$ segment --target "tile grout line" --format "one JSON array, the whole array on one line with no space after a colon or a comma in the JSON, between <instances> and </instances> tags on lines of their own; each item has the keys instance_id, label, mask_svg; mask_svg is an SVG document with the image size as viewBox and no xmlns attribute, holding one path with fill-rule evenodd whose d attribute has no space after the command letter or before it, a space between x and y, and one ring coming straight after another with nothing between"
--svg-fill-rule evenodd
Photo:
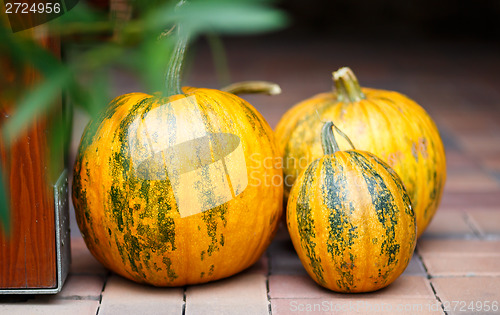
<instances>
[{"instance_id":1,"label":"tile grout line","mask_svg":"<svg viewBox=\"0 0 500 315\"><path fill-rule=\"evenodd\" d=\"M183 298L182 313L180 314L185 315L186 313L186 296L187 286L184 286L183 291Z\"/></svg>"},{"instance_id":2,"label":"tile grout line","mask_svg":"<svg viewBox=\"0 0 500 315\"><path fill-rule=\"evenodd\" d=\"M444 314L448 314L445 309L444 305L440 298L437 294L436 290L432 282L430 281L429 280L430 285L435 297L439 302L441 305L441 309L442 309Z\"/></svg>"},{"instance_id":3,"label":"tile grout line","mask_svg":"<svg viewBox=\"0 0 500 315\"><path fill-rule=\"evenodd\" d=\"M96 311L96 315L99 315L100 310L102 303L103 293L105 289L107 282L108 281L110 276L110 272L108 272L105 277L105 281L104 281L100 296L99 297L99 303L98 307Z\"/></svg>"},{"instance_id":4,"label":"tile grout line","mask_svg":"<svg viewBox=\"0 0 500 315\"><path fill-rule=\"evenodd\" d=\"M477 225L477 224L473 218L468 213L464 211L462 217L466 223L469 228L473 231L474 236L481 240L484 239L484 236L481 232Z\"/></svg>"},{"instance_id":5,"label":"tile grout line","mask_svg":"<svg viewBox=\"0 0 500 315\"><path fill-rule=\"evenodd\" d=\"M441 300L437 293L431 280L433 278L428 271L427 266L426 266L422 257L418 251L416 248L415 253L420 260L424 269L426 276L429 281L430 286L436 299L440 304L444 314L447 315L447 313Z\"/></svg>"},{"instance_id":6,"label":"tile grout line","mask_svg":"<svg viewBox=\"0 0 500 315\"><path fill-rule=\"evenodd\" d=\"M269 252L267 251L266 250L267 262L268 267L267 269L266 282L266 286L268 305L268 309L269 315L272 315L272 309L270 293L269 280L270 273L271 269L271 256Z\"/></svg>"}]
</instances>

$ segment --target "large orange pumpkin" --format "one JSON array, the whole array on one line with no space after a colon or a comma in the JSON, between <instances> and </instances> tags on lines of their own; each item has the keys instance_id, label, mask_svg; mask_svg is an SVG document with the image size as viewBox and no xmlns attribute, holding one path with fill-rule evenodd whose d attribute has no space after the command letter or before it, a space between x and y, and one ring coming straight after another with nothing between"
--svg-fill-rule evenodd
<instances>
[{"instance_id":1,"label":"large orange pumpkin","mask_svg":"<svg viewBox=\"0 0 500 315\"><path fill-rule=\"evenodd\" d=\"M357 149L373 153L391 166L401 178L410 197L415 211L419 236L423 233L436 211L440 201L446 177L446 168L444 147L435 124L425 110L416 103L400 93L360 87L350 68L343 68L334 73L336 91L316 95L294 106L282 117L275 130L279 148L283 156L285 191L286 196L296 178L310 162L322 156L320 136L322 121L328 120L335 121L337 126L349 136ZM341 148L348 148L345 141L340 139L339 144Z\"/></svg>"},{"instance_id":2,"label":"large orange pumpkin","mask_svg":"<svg viewBox=\"0 0 500 315\"><path fill-rule=\"evenodd\" d=\"M77 221L86 244L92 254L110 270L135 281L160 286L179 286L206 282L230 276L250 266L259 259L274 235L282 212L282 170L265 161L279 159L272 130L262 116L247 102L231 93L203 88L178 88L179 71L185 44L180 42L168 74L169 96L134 93L119 96L112 101L105 112L87 126L81 141L74 169L73 200Z\"/></svg>"}]
</instances>

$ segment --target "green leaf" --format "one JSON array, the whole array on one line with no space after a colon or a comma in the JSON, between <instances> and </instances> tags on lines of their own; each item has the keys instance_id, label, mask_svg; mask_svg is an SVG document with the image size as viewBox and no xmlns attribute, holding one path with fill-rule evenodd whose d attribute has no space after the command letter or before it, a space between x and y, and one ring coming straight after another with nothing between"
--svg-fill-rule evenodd
<instances>
[{"instance_id":1,"label":"green leaf","mask_svg":"<svg viewBox=\"0 0 500 315\"><path fill-rule=\"evenodd\" d=\"M163 73L172 49L172 39L157 40L159 34L176 23L182 25L181 30L187 33L193 38L202 33L223 34L245 34L272 30L285 26L287 22L285 15L270 5L271 1L257 0L190 0L182 7L175 9L177 1L171 0L154 0L147 2L136 0L128 0L140 8L140 14L134 16L130 22L126 24L119 35L115 38L86 47L86 51L79 54L79 58L70 58L67 67L55 56L32 40L15 36L5 26L0 26L0 51L20 69L31 66L41 74L45 81L34 87L26 87L21 101L15 113L3 127L3 131L7 132L11 138L25 128L37 115L50 109L50 104L60 92L60 88L66 88L72 102L84 108L89 114L94 115L110 101L106 98L111 90L108 79L98 77L102 70L114 65L119 65L138 74L151 92L160 90L163 85ZM53 25L63 32L79 31L83 34L91 33L95 31L113 29L108 20L101 14L80 3L68 13L53 21ZM224 69L223 56L219 51L217 60L218 68ZM87 84L82 84L76 81L88 74ZM81 40L82 37L70 37L65 40ZM222 70L222 79L227 76L228 70ZM219 49L215 39L214 51Z\"/></svg>"},{"instance_id":2,"label":"green leaf","mask_svg":"<svg viewBox=\"0 0 500 315\"><path fill-rule=\"evenodd\" d=\"M144 28L149 29L164 29L173 24L182 24L184 32L193 37L201 33L210 32L214 32L222 34L247 34L275 30L284 27L287 23L287 19L284 13L265 4L265 1L233 0L194 0L188 2L177 10L173 10L171 4L162 6L153 11L144 18Z\"/></svg>"},{"instance_id":3,"label":"green leaf","mask_svg":"<svg viewBox=\"0 0 500 315\"><path fill-rule=\"evenodd\" d=\"M59 60L50 52L31 39L21 38L13 38L7 37L9 49L11 52L10 57L19 59L26 65L30 65L34 67L38 70L45 76L48 76L58 71L60 71L63 66Z\"/></svg>"},{"instance_id":4,"label":"green leaf","mask_svg":"<svg viewBox=\"0 0 500 315\"><path fill-rule=\"evenodd\" d=\"M87 89L83 88L76 80L71 80L68 84L67 92L70 100L72 104L80 108L92 117L95 117L97 114L96 106L93 104L91 96Z\"/></svg>"},{"instance_id":5,"label":"green leaf","mask_svg":"<svg viewBox=\"0 0 500 315\"><path fill-rule=\"evenodd\" d=\"M61 111L55 111L54 115L50 119L50 127L48 135L48 139L49 149L47 153L47 159L49 164L48 171L49 178L51 183L54 184L57 180L64 169L66 154L69 149L69 142L71 138L71 117L68 117L68 113L63 111L69 109L67 105L65 108L61 108Z\"/></svg>"},{"instance_id":6,"label":"green leaf","mask_svg":"<svg viewBox=\"0 0 500 315\"><path fill-rule=\"evenodd\" d=\"M62 90L69 78L69 72L63 69L59 69L58 73L56 73L47 78L37 85L20 101L14 114L6 122L2 128L2 132L6 137L6 141L12 141L24 130L30 125L37 115L47 111L54 102L61 94Z\"/></svg>"},{"instance_id":7,"label":"green leaf","mask_svg":"<svg viewBox=\"0 0 500 315\"><path fill-rule=\"evenodd\" d=\"M83 1L79 1L75 7L61 16L53 20L48 23L49 29L53 34L60 35L72 35L77 34L82 35L86 35L94 33L102 34L106 32L110 34L113 28L113 23L109 19L109 14L106 12L96 10L90 7ZM91 38L80 37L78 41L86 41Z\"/></svg>"},{"instance_id":8,"label":"green leaf","mask_svg":"<svg viewBox=\"0 0 500 315\"><path fill-rule=\"evenodd\" d=\"M181 8L178 13L186 30L195 33L202 33L208 31L216 32L222 34L245 34L269 31L278 29L285 26L287 21L285 16L282 12L263 5L259 2L241 1L232 1L220 0L211 2L199 1L193 1L189 5Z\"/></svg>"},{"instance_id":9,"label":"green leaf","mask_svg":"<svg viewBox=\"0 0 500 315\"><path fill-rule=\"evenodd\" d=\"M3 171L0 166L0 228L2 228L6 236L10 235L10 229L11 231L10 224L10 214L9 203L10 199L7 192L7 187L5 184L5 180Z\"/></svg>"},{"instance_id":10,"label":"green leaf","mask_svg":"<svg viewBox=\"0 0 500 315\"><path fill-rule=\"evenodd\" d=\"M138 56L137 58L129 59L135 61L134 68L140 75L142 82L144 82L146 90L150 93L161 91L164 87L164 78L167 65L174 46L174 38L171 37L160 40L150 40L144 43L137 52Z\"/></svg>"},{"instance_id":11,"label":"green leaf","mask_svg":"<svg viewBox=\"0 0 500 315\"><path fill-rule=\"evenodd\" d=\"M89 23L97 21L103 21L108 18L108 14L102 11L98 11L92 8L84 1L79 1L76 6L61 16L49 22L51 28L55 26L62 26L73 23Z\"/></svg>"},{"instance_id":12,"label":"green leaf","mask_svg":"<svg viewBox=\"0 0 500 315\"><path fill-rule=\"evenodd\" d=\"M219 79L219 86L225 86L231 83L229 66L227 60L223 43L220 37L213 33L207 34L207 39L213 55L213 60Z\"/></svg>"},{"instance_id":13,"label":"green leaf","mask_svg":"<svg viewBox=\"0 0 500 315\"><path fill-rule=\"evenodd\" d=\"M89 91L91 91L90 98L90 104L91 106L89 112L92 118L96 116L106 107L113 97L111 95L110 82L107 74L102 73L102 74L95 76L92 81L88 88Z\"/></svg>"}]
</instances>

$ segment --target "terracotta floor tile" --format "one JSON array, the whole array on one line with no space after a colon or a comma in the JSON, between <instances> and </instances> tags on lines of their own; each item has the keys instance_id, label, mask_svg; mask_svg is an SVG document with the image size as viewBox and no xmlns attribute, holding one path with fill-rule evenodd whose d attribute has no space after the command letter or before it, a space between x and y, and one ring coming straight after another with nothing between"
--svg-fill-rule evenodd
<instances>
[{"instance_id":1,"label":"terracotta floor tile","mask_svg":"<svg viewBox=\"0 0 500 315\"><path fill-rule=\"evenodd\" d=\"M428 272L432 276L455 276L478 275L500 275L500 264L497 263L500 259L500 241L461 240L438 240L422 239L417 243L418 253L422 256L422 260Z\"/></svg>"},{"instance_id":2,"label":"terracotta floor tile","mask_svg":"<svg viewBox=\"0 0 500 315\"><path fill-rule=\"evenodd\" d=\"M478 159L481 164L489 170L496 171L500 171L500 152L496 154L480 156L479 155Z\"/></svg>"},{"instance_id":3,"label":"terracotta floor tile","mask_svg":"<svg viewBox=\"0 0 500 315\"><path fill-rule=\"evenodd\" d=\"M486 113L478 111L474 112L471 112L466 115L461 112L453 113L449 112L441 112L442 116L440 120L443 124L453 132L456 133L467 134L488 133L491 129L495 127L495 123L494 119Z\"/></svg>"},{"instance_id":4,"label":"terracotta floor tile","mask_svg":"<svg viewBox=\"0 0 500 315\"><path fill-rule=\"evenodd\" d=\"M447 168L452 170L456 169L460 169L479 170L479 163L476 159L472 158L466 153L455 150L446 150L446 162Z\"/></svg>"},{"instance_id":5,"label":"terracotta floor tile","mask_svg":"<svg viewBox=\"0 0 500 315\"><path fill-rule=\"evenodd\" d=\"M448 166L448 152L462 152L462 149L456 138L455 134L439 121L437 123L441 139L445 148L447 163Z\"/></svg>"},{"instance_id":6,"label":"terracotta floor tile","mask_svg":"<svg viewBox=\"0 0 500 315\"><path fill-rule=\"evenodd\" d=\"M500 183L494 178L483 171L462 171L455 172L448 172L447 177L446 183L444 188L446 192L493 192L500 191Z\"/></svg>"},{"instance_id":7,"label":"terracotta floor tile","mask_svg":"<svg viewBox=\"0 0 500 315\"><path fill-rule=\"evenodd\" d=\"M417 255L414 254L411 259L409 264L403 273L402 276L426 276L426 272L420 259Z\"/></svg>"},{"instance_id":8,"label":"terracotta floor tile","mask_svg":"<svg viewBox=\"0 0 500 315\"><path fill-rule=\"evenodd\" d=\"M495 210L491 209L492 210L482 210L468 211L467 213L470 218L472 222L478 229L481 234L485 236L500 237L500 204L499 208Z\"/></svg>"},{"instance_id":9,"label":"terracotta floor tile","mask_svg":"<svg viewBox=\"0 0 500 315\"><path fill-rule=\"evenodd\" d=\"M269 259L265 253L264 253L258 261L253 265L244 271L242 272L245 273L258 273L263 275L267 275L269 271L268 264L269 266Z\"/></svg>"},{"instance_id":10,"label":"terracotta floor tile","mask_svg":"<svg viewBox=\"0 0 500 315\"><path fill-rule=\"evenodd\" d=\"M96 315L99 305L99 301L89 300L72 300L50 299L45 298L32 300L25 303L7 304L0 304L0 314L17 315L69 315L67 314L76 315Z\"/></svg>"},{"instance_id":11,"label":"terracotta floor tile","mask_svg":"<svg viewBox=\"0 0 500 315\"><path fill-rule=\"evenodd\" d=\"M108 274L108 270L100 263L94 258L87 248L82 237L72 237L71 242L71 253L72 259L70 269L70 273L77 275L83 274L96 275L104 275Z\"/></svg>"},{"instance_id":12,"label":"terracotta floor tile","mask_svg":"<svg viewBox=\"0 0 500 315\"><path fill-rule=\"evenodd\" d=\"M296 253L292 243L289 238L287 239L279 240L275 240L268 249L268 253L270 258L270 274L289 274L308 275L304 268L301 262Z\"/></svg>"},{"instance_id":13,"label":"terracotta floor tile","mask_svg":"<svg viewBox=\"0 0 500 315\"><path fill-rule=\"evenodd\" d=\"M271 298L271 309L273 315L283 315L306 314L332 314L335 310L336 303L331 300L324 298L310 298L286 299L278 298L280 299ZM333 305L330 303L334 303Z\"/></svg>"},{"instance_id":14,"label":"terracotta floor tile","mask_svg":"<svg viewBox=\"0 0 500 315\"><path fill-rule=\"evenodd\" d=\"M458 192L449 191L445 190L438 211L446 209L447 210L474 210L480 208L493 208L498 209L500 202L500 193L492 191Z\"/></svg>"},{"instance_id":15,"label":"terracotta floor tile","mask_svg":"<svg viewBox=\"0 0 500 315\"><path fill-rule=\"evenodd\" d=\"M232 314L267 315L269 312L269 305L267 297L266 277L261 274L242 274L230 278L202 285L192 286L187 287L186 292L186 315L211 314Z\"/></svg>"},{"instance_id":16,"label":"terracotta floor tile","mask_svg":"<svg viewBox=\"0 0 500 315\"><path fill-rule=\"evenodd\" d=\"M478 256L455 255L451 256L443 255L432 254L428 255L423 255L423 261L429 274L434 277L451 276L500 276L500 255Z\"/></svg>"},{"instance_id":17,"label":"terracotta floor tile","mask_svg":"<svg viewBox=\"0 0 500 315\"><path fill-rule=\"evenodd\" d=\"M275 258L272 258L271 263L271 274L280 274L301 275L307 275L307 273L299 259L296 257L279 256Z\"/></svg>"},{"instance_id":18,"label":"terracotta floor tile","mask_svg":"<svg viewBox=\"0 0 500 315\"><path fill-rule=\"evenodd\" d=\"M461 144L463 148L467 151L477 155L484 154L496 153L500 153L500 137L497 135L480 134L478 135L461 135L458 140Z\"/></svg>"},{"instance_id":19,"label":"terracotta floor tile","mask_svg":"<svg viewBox=\"0 0 500 315\"><path fill-rule=\"evenodd\" d=\"M433 298L433 293L428 281L424 276L401 276L393 283L387 287L375 292L360 294L353 294L351 295L338 293L325 289L318 285L311 279L306 276L284 275L271 275L269 279L269 292L271 298L343 298L347 299L354 298L374 299L385 298Z\"/></svg>"},{"instance_id":20,"label":"terracotta floor tile","mask_svg":"<svg viewBox=\"0 0 500 315\"><path fill-rule=\"evenodd\" d=\"M496 277L455 277L451 278L436 278L431 280L437 295L440 299L448 314L496 314L500 313L500 278ZM486 305L486 301L489 301L490 308L494 300L498 308L496 312L484 312ZM473 309L467 309L470 305ZM479 305L484 308L479 309Z\"/></svg>"},{"instance_id":21,"label":"terracotta floor tile","mask_svg":"<svg viewBox=\"0 0 500 315\"><path fill-rule=\"evenodd\" d=\"M269 294L271 298L315 298L328 297L335 293L332 292L318 285L307 275L269 275Z\"/></svg>"},{"instance_id":22,"label":"terracotta floor tile","mask_svg":"<svg viewBox=\"0 0 500 315\"><path fill-rule=\"evenodd\" d=\"M61 292L54 296L55 298L72 299L79 299L84 300L88 299L93 300L99 300L102 292L105 280L105 276L95 275L76 275L70 274L67 279L65 283Z\"/></svg>"},{"instance_id":23,"label":"terracotta floor tile","mask_svg":"<svg viewBox=\"0 0 500 315\"><path fill-rule=\"evenodd\" d=\"M434 294L426 277L422 276L404 276L402 275L391 284L385 288L371 293L358 294L354 295L346 295L342 298L349 299L356 299L360 298L370 300L375 299L396 299L419 298L426 299L433 298Z\"/></svg>"},{"instance_id":24,"label":"terracotta floor tile","mask_svg":"<svg viewBox=\"0 0 500 315\"><path fill-rule=\"evenodd\" d=\"M472 229L471 229L466 221L466 214L461 211L438 210L431 221L424 233L422 234L421 238L474 238L474 233Z\"/></svg>"},{"instance_id":25,"label":"terracotta floor tile","mask_svg":"<svg viewBox=\"0 0 500 315\"><path fill-rule=\"evenodd\" d=\"M338 298L290 299L271 299L272 315L279 315L308 314L363 314L369 315L378 314L444 314L440 303L435 298L423 299L386 299L368 300L356 297L349 300Z\"/></svg>"},{"instance_id":26,"label":"terracotta floor tile","mask_svg":"<svg viewBox=\"0 0 500 315\"><path fill-rule=\"evenodd\" d=\"M434 254L446 256L455 255L483 256L494 255L498 255L500 259L500 241L463 240L449 240L427 239L420 239L417 244L418 253L423 256L430 254Z\"/></svg>"},{"instance_id":27,"label":"terracotta floor tile","mask_svg":"<svg viewBox=\"0 0 500 315\"><path fill-rule=\"evenodd\" d=\"M184 302L183 299L184 292L183 288L158 288L146 285L138 284L113 274L107 281L102 297L101 308L100 306L99 315L130 314L139 314L143 315L150 314L181 314Z\"/></svg>"}]
</instances>

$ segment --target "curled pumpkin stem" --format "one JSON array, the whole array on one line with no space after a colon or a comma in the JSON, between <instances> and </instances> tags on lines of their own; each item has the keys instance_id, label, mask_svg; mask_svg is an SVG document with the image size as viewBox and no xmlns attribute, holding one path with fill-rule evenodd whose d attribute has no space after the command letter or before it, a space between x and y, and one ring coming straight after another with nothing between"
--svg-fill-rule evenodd
<instances>
[{"instance_id":1,"label":"curled pumpkin stem","mask_svg":"<svg viewBox=\"0 0 500 315\"><path fill-rule=\"evenodd\" d=\"M347 135L340 130L334 123L330 121L331 122L326 122L323 126L321 134L322 145L323 151L325 155L330 155L336 152L341 151L336 140L334 135L333 128L335 128L335 131L347 141L353 150L356 150L353 144Z\"/></svg>"},{"instance_id":2,"label":"curled pumpkin stem","mask_svg":"<svg viewBox=\"0 0 500 315\"><path fill-rule=\"evenodd\" d=\"M275 83L264 81L243 81L241 82L233 83L221 89L223 91L238 95L241 94L260 94L273 95L277 95L281 94L281 89L279 85Z\"/></svg>"}]
</instances>

